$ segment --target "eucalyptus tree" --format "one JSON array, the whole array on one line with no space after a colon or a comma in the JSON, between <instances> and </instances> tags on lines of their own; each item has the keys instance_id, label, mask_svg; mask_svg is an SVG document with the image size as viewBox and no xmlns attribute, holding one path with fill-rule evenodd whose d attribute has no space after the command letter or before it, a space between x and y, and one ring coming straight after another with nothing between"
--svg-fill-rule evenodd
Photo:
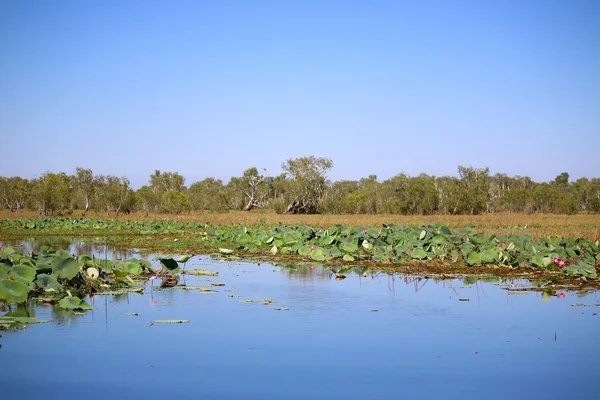
<instances>
[{"instance_id":1,"label":"eucalyptus tree","mask_svg":"<svg viewBox=\"0 0 600 400\"><path fill-rule=\"evenodd\" d=\"M249 211L255 208L262 208L268 204L268 199L269 189L266 183L268 177L264 168L261 174L256 167L251 167L244 171L242 177L232 177L227 186L229 187L233 195L240 198L243 205L241 209L245 211ZM234 206L233 208L239 208Z\"/></svg>"},{"instance_id":2,"label":"eucalyptus tree","mask_svg":"<svg viewBox=\"0 0 600 400\"><path fill-rule=\"evenodd\" d=\"M333 182L326 190L323 198L319 204L319 212L335 214L348 214L355 213L355 207L350 202L350 195L359 191L359 182L352 180L344 180L339 181Z\"/></svg>"},{"instance_id":3,"label":"eucalyptus tree","mask_svg":"<svg viewBox=\"0 0 600 400\"><path fill-rule=\"evenodd\" d=\"M150 186L144 185L136 191L136 196L137 200L138 208L145 212L145 215L148 216L150 212L153 212L157 210L159 205L159 195L153 191Z\"/></svg>"},{"instance_id":4,"label":"eucalyptus tree","mask_svg":"<svg viewBox=\"0 0 600 400\"><path fill-rule=\"evenodd\" d=\"M405 193L404 202L406 206L406 210L407 214L417 214L421 215L426 214L432 214L437 212L439 200L437 191L435 185L435 177L423 173L417 176L409 178Z\"/></svg>"},{"instance_id":5,"label":"eucalyptus tree","mask_svg":"<svg viewBox=\"0 0 600 400\"><path fill-rule=\"evenodd\" d=\"M4 177L0 177L0 209L6 208L14 212L25 208L30 196L30 182L26 179L19 177L12 177L8 178Z\"/></svg>"},{"instance_id":6,"label":"eucalyptus tree","mask_svg":"<svg viewBox=\"0 0 600 400\"><path fill-rule=\"evenodd\" d=\"M464 208L463 212L467 212L471 214L478 214L489 210L489 191L490 187L489 168L477 168L461 166L459 164L458 169L460 180L460 186L463 192Z\"/></svg>"},{"instance_id":7,"label":"eucalyptus tree","mask_svg":"<svg viewBox=\"0 0 600 400\"><path fill-rule=\"evenodd\" d=\"M189 201L186 194L185 179L182 175L175 172L163 172L156 170L150 177L150 187L157 199L157 203L155 211L171 213L178 213L190 210Z\"/></svg>"},{"instance_id":8,"label":"eucalyptus tree","mask_svg":"<svg viewBox=\"0 0 600 400\"><path fill-rule=\"evenodd\" d=\"M190 204L192 210L197 211L205 211L226 212L229 208L229 198L226 189L221 180L210 177L200 182L196 182L191 185L190 186L187 192Z\"/></svg>"},{"instance_id":9,"label":"eucalyptus tree","mask_svg":"<svg viewBox=\"0 0 600 400\"><path fill-rule=\"evenodd\" d=\"M293 159L289 159L284 163L282 163L282 168L286 175L286 200L288 204L284 212L289 214L306 213L315 213L319 202L322 198L327 187L326 175L333 166L332 159L311 156Z\"/></svg>"},{"instance_id":10,"label":"eucalyptus tree","mask_svg":"<svg viewBox=\"0 0 600 400\"><path fill-rule=\"evenodd\" d=\"M63 172L56 174L57 173L46 172L41 177L37 178L32 181L32 199L40 214L48 216L62 213L71 209L72 202L73 186L72 178L68 176Z\"/></svg>"},{"instance_id":11,"label":"eucalyptus tree","mask_svg":"<svg viewBox=\"0 0 600 400\"><path fill-rule=\"evenodd\" d=\"M82 200L83 209L82 216L85 216L90 207L91 203L96 195L96 190L98 182L92 173L91 169L86 169L78 167L76 169L74 177L75 181L75 189L77 194Z\"/></svg>"},{"instance_id":12,"label":"eucalyptus tree","mask_svg":"<svg viewBox=\"0 0 600 400\"><path fill-rule=\"evenodd\" d=\"M112 212L118 214L122 212L128 212L132 210L135 197L132 190L129 186L129 180L125 177L110 176L98 176L97 180L98 184L98 200L99 204L105 211L108 216Z\"/></svg>"},{"instance_id":13,"label":"eucalyptus tree","mask_svg":"<svg viewBox=\"0 0 600 400\"><path fill-rule=\"evenodd\" d=\"M464 198L463 200L464 193L461 187L461 183L458 178L450 176L443 176L441 177L437 177L435 181L435 185L438 195L438 210L443 214L459 214L463 212L464 206Z\"/></svg>"}]
</instances>

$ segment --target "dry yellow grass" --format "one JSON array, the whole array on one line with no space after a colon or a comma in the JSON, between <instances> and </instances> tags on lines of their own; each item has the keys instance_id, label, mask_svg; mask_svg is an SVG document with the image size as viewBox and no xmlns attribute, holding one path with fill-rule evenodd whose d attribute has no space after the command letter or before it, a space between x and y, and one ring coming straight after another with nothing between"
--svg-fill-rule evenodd
<instances>
[{"instance_id":1,"label":"dry yellow grass","mask_svg":"<svg viewBox=\"0 0 600 400\"><path fill-rule=\"evenodd\" d=\"M439 222L453 228L461 228L472 222L478 230L486 234L525 233L530 234L536 238L552 236L579 238L595 241L600 240L600 214L557 215L551 214L526 214L504 213L477 215L449 215L409 216L382 214L378 215L283 215L259 211L247 212L236 211L227 213L194 213L179 215L151 214L147 216L143 213L137 213L117 216L113 214L107 217L105 213L88 212L87 217L105 219L136 220L159 219L167 219L183 221L209 222L215 224L223 224L240 223L252 225L265 221L269 224L304 224L319 227L326 227L338 224L349 226L374 226L392 223L399 223L415 226ZM3 209L0 213L0 219L9 219L38 218L38 213L31 211L11 212ZM82 212L76 212L71 216L80 216Z\"/></svg>"}]
</instances>

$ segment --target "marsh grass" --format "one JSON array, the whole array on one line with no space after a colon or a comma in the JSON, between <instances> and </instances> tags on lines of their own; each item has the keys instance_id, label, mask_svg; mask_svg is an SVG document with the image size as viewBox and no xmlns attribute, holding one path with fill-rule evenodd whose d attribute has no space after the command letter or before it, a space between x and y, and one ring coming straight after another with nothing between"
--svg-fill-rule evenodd
<instances>
[{"instance_id":1,"label":"marsh grass","mask_svg":"<svg viewBox=\"0 0 600 400\"><path fill-rule=\"evenodd\" d=\"M327 227L337 224L348 226L378 226L382 224L398 223L417 226L438 222L455 229L464 227L471 223L475 225L477 230L487 235L496 234L529 234L536 238L553 236L579 238L595 241L600 240L600 214L581 214L573 215L500 213L477 215L442 215L410 216L386 214L335 215L331 214L305 215L284 215L259 210L250 212L236 211L225 213L202 213L196 212L178 215L137 213L120 215L102 213L88 212L86 217L105 219L130 220L157 220L166 219L182 221L208 222L214 224L227 224L238 223L251 226L264 222L271 225L278 224L288 225L299 224L321 227ZM0 213L0 219L12 219L39 218L38 214L33 211L11 212L3 209ZM75 211L70 217L81 217L81 211Z\"/></svg>"}]
</instances>

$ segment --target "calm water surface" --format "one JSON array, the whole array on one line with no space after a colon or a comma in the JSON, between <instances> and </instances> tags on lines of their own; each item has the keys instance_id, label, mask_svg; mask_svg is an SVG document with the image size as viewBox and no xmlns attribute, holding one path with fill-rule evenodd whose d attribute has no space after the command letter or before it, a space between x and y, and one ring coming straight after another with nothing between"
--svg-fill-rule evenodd
<instances>
[{"instance_id":1,"label":"calm water surface","mask_svg":"<svg viewBox=\"0 0 600 400\"><path fill-rule=\"evenodd\" d=\"M566 298L543 301L540 293L518 293L507 290L523 282L465 284L459 280L440 282L397 275L376 274L367 276L352 274L339 282L326 268L305 266L291 269L265 264L217 261L205 256L193 258L186 267L219 271L219 277L186 277L185 284L199 287L221 282L226 286L210 287L218 292L210 295L179 288L161 290L149 282L143 295L99 296L85 299L97 308L84 315L69 316L48 306L34 305L31 311L39 318L52 318L52 323L29 326L25 331L2 332L0 355L0 395L1 399L70 398L101 399L124 398L283 399L355 399L440 398L593 399L599 394L600 344L600 320L597 294L566 293ZM151 324L154 319L190 319L188 324ZM243 303L243 299L274 299L273 304ZM586 304L592 307L579 307L572 304Z\"/></svg>"}]
</instances>

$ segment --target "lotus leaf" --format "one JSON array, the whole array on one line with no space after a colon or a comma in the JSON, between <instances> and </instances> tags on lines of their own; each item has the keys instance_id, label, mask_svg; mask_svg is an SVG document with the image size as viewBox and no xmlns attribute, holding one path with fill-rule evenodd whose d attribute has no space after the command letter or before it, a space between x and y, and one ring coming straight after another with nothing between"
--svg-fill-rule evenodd
<instances>
[{"instance_id":1,"label":"lotus leaf","mask_svg":"<svg viewBox=\"0 0 600 400\"><path fill-rule=\"evenodd\" d=\"M181 256L175 260L176 262L181 263L186 263L194 256L192 255L183 255Z\"/></svg>"},{"instance_id":2,"label":"lotus leaf","mask_svg":"<svg viewBox=\"0 0 600 400\"><path fill-rule=\"evenodd\" d=\"M30 266L20 265L15 265L10 270L9 277L13 279L27 284L27 283L32 282L35 278L36 274L36 270Z\"/></svg>"},{"instance_id":3,"label":"lotus leaf","mask_svg":"<svg viewBox=\"0 0 600 400\"><path fill-rule=\"evenodd\" d=\"M47 274L38 274L35 280L35 284L39 287L45 291L61 291L63 288L61 284L53 277Z\"/></svg>"},{"instance_id":4,"label":"lotus leaf","mask_svg":"<svg viewBox=\"0 0 600 400\"><path fill-rule=\"evenodd\" d=\"M343 256L343 260L346 261L350 262L355 261L355 259L352 255L348 254L346 254Z\"/></svg>"},{"instance_id":5,"label":"lotus leaf","mask_svg":"<svg viewBox=\"0 0 600 400\"><path fill-rule=\"evenodd\" d=\"M481 264L482 261L481 256L480 254L474 251L470 251L472 252L469 252L466 258L466 260L469 265L476 265Z\"/></svg>"},{"instance_id":6,"label":"lotus leaf","mask_svg":"<svg viewBox=\"0 0 600 400\"><path fill-rule=\"evenodd\" d=\"M80 267L76 259L69 257L64 258L60 257L56 258L52 266L53 275L63 279L71 279L75 277L79 272Z\"/></svg>"},{"instance_id":7,"label":"lotus leaf","mask_svg":"<svg viewBox=\"0 0 600 400\"><path fill-rule=\"evenodd\" d=\"M427 258L427 254L424 249L420 247L417 247L413 249L411 253L411 258L416 259L423 259Z\"/></svg>"},{"instance_id":8,"label":"lotus leaf","mask_svg":"<svg viewBox=\"0 0 600 400\"><path fill-rule=\"evenodd\" d=\"M316 248L315 249L311 251L310 257L314 260L318 261L322 261L326 260L327 257L325 255L322 248Z\"/></svg>"},{"instance_id":9,"label":"lotus leaf","mask_svg":"<svg viewBox=\"0 0 600 400\"><path fill-rule=\"evenodd\" d=\"M0 279L0 299L5 300L10 303L18 303L26 301L30 290L29 286L22 282L16 281L9 279Z\"/></svg>"},{"instance_id":10,"label":"lotus leaf","mask_svg":"<svg viewBox=\"0 0 600 400\"><path fill-rule=\"evenodd\" d=\"M179 266L177 262L172 258L160 258L159 260L163 267L169 270L174 270L178 268Z\"/></svg>"},{"instance_id":11,"label":"lotus leaf","mask_svg":"<svg viewBox=\"0 0 600 400\"><path fill-rule=\"evenodd\" d=\"M67 296L59 301L58 304L62 309L71 310L92 310L95 309L83 300L77 297L73 296Z\"/></svg>"}]
</instances>

